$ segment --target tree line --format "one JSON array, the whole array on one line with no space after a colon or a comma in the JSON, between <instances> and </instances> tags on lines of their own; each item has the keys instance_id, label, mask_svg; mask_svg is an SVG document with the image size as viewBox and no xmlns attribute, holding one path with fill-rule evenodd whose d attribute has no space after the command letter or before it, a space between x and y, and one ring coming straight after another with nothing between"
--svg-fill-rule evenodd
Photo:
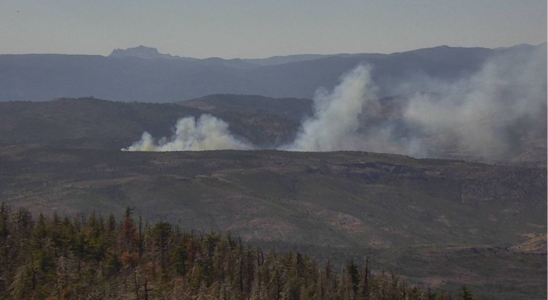
<instances>
[{"instance_id":1,"label":"tree line","mask_svg":"<svg viewBox=\"0 0 548 300\"><path fill-rule=\"evenodd\" d=\"M420 300L475 299L467 289L463 288L459 295L451 295L443 291L435 291L408 284L402 278L392 274L371 271L368 259L359 264L350 261L340 270L336 270L329 261L321 264L299 253L292 252L282 255L245 244L241 239L230 234L185 232L167 222L151 224L133 216L132 209L127 208L123 219L117 220L112 214L106 218L93 214L88 215L62 216L55 213L47 217L41 214L34 216L23 207L14 211L3 202L0 209L0 299L145 299L168 299L172 300L203 299L304 300L308 299L327 300L399 300Z\"/></svg>"}]
</instances>

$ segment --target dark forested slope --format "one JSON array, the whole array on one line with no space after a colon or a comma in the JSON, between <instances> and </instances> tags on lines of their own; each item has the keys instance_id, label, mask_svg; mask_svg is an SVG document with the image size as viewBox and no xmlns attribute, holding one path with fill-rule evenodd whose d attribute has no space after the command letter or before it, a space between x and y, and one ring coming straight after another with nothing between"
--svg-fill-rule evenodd
<instances>
[{"instance_id":1,"label":"dark forested slope","mask_svg":"<svg viewBox=\"0 0 548 300\"><path fill-rule=\"evenodd\" d=\"M0 102L0 145L29 144L35 143L60 145L72 147L103 149L120 149L139 139L145 130L156 137L170 136L174 133L172 129L179 118L191 116L197 117L208 112L229 122L231 131L257 145L272 145L290 140L295 134L299 125L299 114L310 111L310 100L300 99L277 99L254 96L219 95L190 102L186 105L167 103L162 104L113 102L91 98L71 99L61 99L44 102ZM216 97L224 100L215 106L211 103ZM241 101L245 102L242 106Z\"/></svg>"},{"instance_id":2,"label":"dark forested slope","mask_svg":"<svg viewBox=\"0 0 548 300\"><path fill-rule=\"evenodd\" d=\"M184 232L167 222L152 224L132 217L132 211L128 208L123 219L118 222L112 215L107 218L95 215L75 215L71 217L62 217L56 214L50 217L34 216L24 209L12 211L3 202L0 206L0 295L2 299L182 299L295 299L344 299L392 299L396 300L449 299L451 295L443 291L436 291L407 284L404 279L393 274L372 271L367 260L361 267L350 260L341 271L328 263L319 263L299 253L279 255L272 251L265 253L259 248L249 246L231 235L220 235L215 233L199 234ZM467 288L461 288L459 299L475 299Z\"/></svg>"}]
</instances>

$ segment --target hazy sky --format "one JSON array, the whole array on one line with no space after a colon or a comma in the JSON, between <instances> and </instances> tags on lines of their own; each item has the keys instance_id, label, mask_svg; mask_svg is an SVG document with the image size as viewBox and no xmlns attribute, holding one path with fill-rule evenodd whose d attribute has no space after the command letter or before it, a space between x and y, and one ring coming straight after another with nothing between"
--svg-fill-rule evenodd
<instances>
[{"instance_id":1,"label":"hazy sky","mask_svg":"<svg viewBox=\"0 0 548 300\"><path fill-rule=\"evenodd\" d=\"M194 57L253 58L302 53L388 53L441 45L494 47L509 46L522 43L538 44L546 41L547 0L344 0L340 1L324 0L220 0L94 0L88 1L66 0L0 0L0 54L37 53L63 53L108 55L114 48L125 48L144 45L158 48L159 52Z\"/></svg>"}]
</instances>

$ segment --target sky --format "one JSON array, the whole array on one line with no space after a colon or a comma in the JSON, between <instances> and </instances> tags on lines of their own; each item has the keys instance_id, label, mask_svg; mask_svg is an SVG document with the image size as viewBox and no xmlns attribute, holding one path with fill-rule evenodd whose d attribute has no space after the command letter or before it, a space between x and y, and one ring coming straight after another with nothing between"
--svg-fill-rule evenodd
<instances>
[{"instance_id":1,"label":"sky","mask_svg":"<svg viewBox=\"0 0 548 300\"><path fill-rule=\"evenodd\" d=\"M223 0L100 0L86 1L64 0L0 0L0 54L55 53L108 55L115 48L127 48L142 45L158 48L159 52L186 57L261 58L279 55L302 54L367 53L391 53L442 45L472 47L505 47L523 43L538 44L546 42L547 32L547 0L343 0L339 1L325 0Z\"/></svg>"}]
</instances>

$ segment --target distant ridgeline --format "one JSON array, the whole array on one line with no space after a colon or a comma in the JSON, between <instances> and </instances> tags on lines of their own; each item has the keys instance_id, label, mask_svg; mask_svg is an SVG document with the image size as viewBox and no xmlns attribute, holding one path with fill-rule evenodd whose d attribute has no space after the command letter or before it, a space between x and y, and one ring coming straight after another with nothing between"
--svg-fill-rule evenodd
<instances>
[{"instance_id":1,"label":"distant ridgeline","mask_svg":"<svg viewBox=\"0 0 548 300\"><path fill-rule=\"evenodd\" d=\"M426 77L438 80L453 80L476 73L489 58L510 51L528 54L537 48L546 49L544 44L537 46L526 45L504 49L464 48L443 46L391 54L347 54L317 55L309 54L271 57L262 59L229 59L213 58L199 59L159 53L157 49L143 46L126 49L115 49L108 57L96 55L24 54L16 55L0 55L0 101L18 101L22 100L41 101L64 97L93 97L121 101L168 102L191 99L212 94L252 94L273 97L287 97L312 98L318 88L332 89L338 83L341 76L360 64L372 65L373 69L372 79L379 87L379 97L408 94L409 90L401 90L405 86L414 86L416 91L427 91Z\"/></svg>"},{"instance_id":2,"label":"distant ridgeline","mask_svg":"<svg viewBox=\"0 0 548 300\"><path fill-rule=\"evenodd\" d=\"M260 249L243 244L241 240L230 235L186 233L166 222L151 224L139 218L137 222L132 218L132 210L128 208L120 223L112 215L106 218L94 215L76 215L73 219L55 214L51 217L40 216L34 217L24 209L13 212L3 202L0 208L0 298L5 299L319 299L455 299L443 291L433 291L407 284L401 277L383 272L371 272L367 259L361 267L350 261L340 272L333 269L329 262L320 264L298 253L290 253L282 256L272 252L265 253ZM474 299L469 291L463 287L458 299Z\"/></svg>"}]
</instances>

